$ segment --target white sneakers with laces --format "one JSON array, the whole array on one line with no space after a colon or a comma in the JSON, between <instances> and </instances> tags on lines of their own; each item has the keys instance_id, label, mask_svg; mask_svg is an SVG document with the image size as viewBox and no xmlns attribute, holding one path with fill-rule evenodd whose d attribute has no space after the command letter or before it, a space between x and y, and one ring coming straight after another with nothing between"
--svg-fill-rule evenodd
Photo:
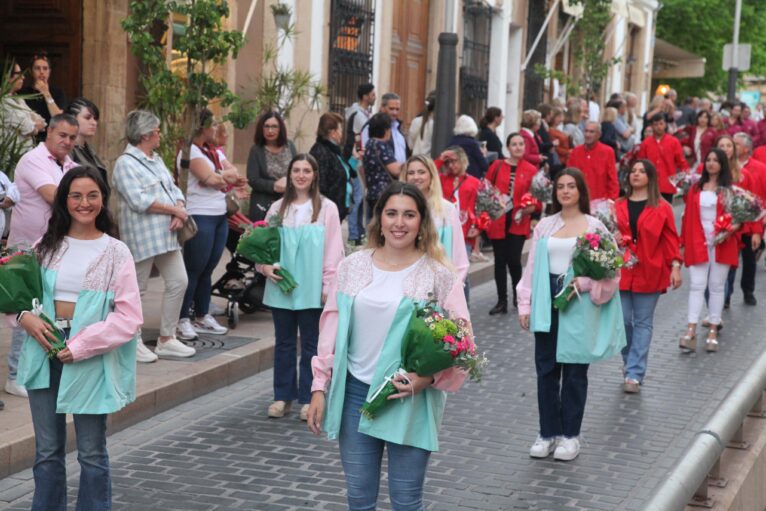
<instances>
[{"instance_id":1,"label":"white sneakers with laces","mask_svg":"<svg viewBox=\"0 0 766 511\"><path fill-rule=\"evenodd\" d=\"M580 449L580 444L579 437L565 437L561 436L558 440L554 455L554 460L565 461L570 461L575 459L579 455Z\"/></svg>"},{"instance_id":2,"label":"white sneakers with laces","mask_svg":"<svg viewBox=\"0 0 766 511\"><path fill-rule=\"evenodd\" d=\"M556 448L557 442L557 438L550 438L546 439L538 435L537 439L532 446L530 450L530 457L537 458L544 458L550 455Z\"/></svg>"},{"instance_id":3,"label":"white sneakers with laces","mask_svg":"<svg viewBox=\"0 0 766 511\"><path fill-rule=\"evenodd\" d=\"M188 318L183 318L179 320L177 328L177 338L183 340L194 340L198 338L197 332L195 330L190 319Z\"/></svg>"},{"instance_id":4,"label":"white sneakers with laces","mask_svg":"<svg viewBox=\"0 0 766 511\"><path fill-rule=\"evenodd\" d=\"M200 320L195 321L193 324L193 329L198 333L205 333L219 335L225 335L229 330L219 324L211 314L207 314Z\"/></svg>"}]
</instances>

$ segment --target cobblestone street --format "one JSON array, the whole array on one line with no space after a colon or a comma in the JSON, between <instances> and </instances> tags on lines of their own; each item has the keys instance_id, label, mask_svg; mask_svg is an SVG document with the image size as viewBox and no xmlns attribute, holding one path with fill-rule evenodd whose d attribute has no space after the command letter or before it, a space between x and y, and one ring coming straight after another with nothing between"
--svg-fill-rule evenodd
<instances>
[{"instance_id":1,"label":"cobblestone street","mask_svg":"<svg viewBox=\"0 0 766 511\"><path fill-rule=\"evenodd\" d=\"M745 308L740 290L734 294L731 310L725 311L720 353L681 355L675 343L685 321L686 287L660 298L647 379L640 395L623 395L619 358L591 366L589 395L584 424L582 454L572 463L530 460L527 451L537 432L536 394L531 334L521 332L514 313L492 320L485 312L494 304L494 282L472 289L472 312L478 341L492 361L482 385L467 383L458 395L450 397L441 434L441 452L432 456L426 486L427 510L487 510L637 510L640 506L762 347L766 319L759 308ZM280 421L266 418L266 409L271 399L271 370L179 406L109 437L115 510L345 510L345 488L336 443L313 437L295 412ZM0 480L0 496L12 511L28 510L33 487L31 469ZM78 469L74 456L68 456L70 486L77 484ZM762 262L757 273L764 287ZM70 495L71 510L76 492L71 486ZM386 479L382 480L381 493L386 494ZM766 293L758 293L762 304L766 302Z\"/></svg>"}]
</instances>

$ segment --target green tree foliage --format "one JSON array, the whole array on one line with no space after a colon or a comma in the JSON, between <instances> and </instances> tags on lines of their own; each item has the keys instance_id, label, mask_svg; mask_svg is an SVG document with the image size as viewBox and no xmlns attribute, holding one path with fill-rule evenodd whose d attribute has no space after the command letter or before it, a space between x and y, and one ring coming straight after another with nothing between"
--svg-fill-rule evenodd
<instances>
[{"instance_id":1,"label":"green tree foliage","mask_svg":"<svg viewBox=\"0 0 766 511\"><path fill-rule=\"evenodd\" d=\"M605 43L605 32L612 18L611 8L612 0L571 0L570 4L583 6L582 16L578 19L570 38L572 49L574 73L569 75L561 71L550 70L539 65L535 67L535 72L547 78L556 78L567 90L568 95L575 95L580 94L589 97L600 89L601 84L608 74L610 67L619 62L620 58L604 59Z\"/></svg>"},{"instance_id":2,"label":"green tree foliage","mask_svg":"<svg viewBox=\"0 0 766 511\"><path fill-rule=\"evenodd\" d=\"M668 84L678 91L680 97L701 96L708 92L725 93L729 72L722 70L723 46L732 41L735 7L735 0L663 0L663 6L658 15L656 33L658 37L684 49L706 58L705 76L700 78L667 80ZM739 43L752 45L751 67L747 74L766 76L766 3L762 0L743 0L742 7Z\"/></svg>"},{"instance_id":3,"label":"green tree foliage","mask_svg":"<svg viewBox=\"0 0 766 511\"><path fill-rule=\"evenodd\" d=\"M199 114L212 100L220 100L221 105L230 108L230 114L225 117L241 129L253 121L254 112L245 108L237 95L230 91L225 80L216 77L215 67L225 64L229 58L236 58L245 41L242 33L235 30L225 30L224 23L229 14L228 2L219 0L132 0L129 7L129 14L121 23L129 38L132 53L139 59L143 67L139 80L145 94L141 99L140 106L153 112L161 118L164 142L161 153L168 168L173 168L178 141L183 140L183 161L187 161L193 133L198 129ZM187 19L186 29L174 34L173 47L177 53L173 58L186 62L185 73L174 72L168 64L165 45L157 38L158 30L164 32L173 13ZM189 169L182 165L179 178L181 188L185 190Z\"/></svg>"},{"instance_id":4,"label":"green tree foliage","mask_svg":"<svg viewBox=\"0 0 766 511\"><path fill-rule=\"evenodd\" d=\"M8 109L16 107L9 101L12 93L12 72L15 62L6 58L0 76L0 171L4 172L10 180L13 180L16 165L28 148L28 145L15 126L11 125L10 120L5 118L10 114ZM19 99L28 99L40 96L37 94L14 96Z\"/></svg>"}]
</instances>

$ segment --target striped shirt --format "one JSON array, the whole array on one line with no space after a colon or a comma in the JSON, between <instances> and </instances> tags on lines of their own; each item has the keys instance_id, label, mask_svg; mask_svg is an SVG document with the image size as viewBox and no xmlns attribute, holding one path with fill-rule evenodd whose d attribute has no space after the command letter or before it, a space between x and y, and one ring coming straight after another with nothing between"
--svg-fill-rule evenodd
<instances>
[{"instance_id":1,"label":"striped shirt","mask_svg":"<svg viewBox=\"0 0 766 511\"><path fill-rule=\"evenodd\" d=\"M170 230L171 215L150 213L146 210L155 202L174 206L179 201L184 201L184 197L180 190L173 182L171 174L158 154L154 153L152 157L148 157L139 149L129 144L124 152L135 156L138 160L125 154L119 157L114 167L112 185L120 197L119 220L120 238L129 248L136 263L154 256L180 249L176 232Z\"/></svg>"}]
</instances>

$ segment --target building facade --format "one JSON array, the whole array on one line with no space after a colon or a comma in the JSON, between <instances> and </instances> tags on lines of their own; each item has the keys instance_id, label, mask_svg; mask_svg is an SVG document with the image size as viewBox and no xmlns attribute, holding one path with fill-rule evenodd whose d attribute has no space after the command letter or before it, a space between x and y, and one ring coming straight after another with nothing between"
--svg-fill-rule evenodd
<instances>
[{"instance_id":1,"label":"building facade","mask_svg":"<svg viewBox=\"0 0 766 511\"><path fill-rule=\"evenodd\" d=\"M499 106L506 115L501 134L517 129L522 109L525 74L524 65L530 52L529 4L528 0L280 0L292 8L296 35L279 50L278 64L281 68L307 71L327 92L320 109L298 104L288 121L289 132L299 148L306 151L313 144L318 117L325 110L341 111L356 100L356 86L369 80L376 85L378 97L391 90L402 96L402 119L406 125L423 109L426 95L435 88L440 32L458 33L457 111L479 118L488 106ZM124 149L123 122L126 113L139 103L141 92L138 86L139 65L132 56L119 22L128 14L129 0L5 0L0 7L0 55L12 55L23 63L40 47L51 53L53 64L52 84L63 88L69 98L81 94L94 101L101 110L101 124L95 146L106 159L113 161ZM651 98L651 80L657 0L613 0L613 19L606 33L608 57L618 56L622 60L612 68L600 91L603 98L616 91L633 91L639 95L643 109ZM231 11L228 29L244 30L247 42L237 58L218 71L244 99L253 99L258 81L264 74L264 57L280 35L269 6L277 0L228 0ZM545 41L547 66L570 73L572 52L567 39L578 18L577 9L565 0L543 0L548 19L539 38ZM243 167L255 133L252 126L231 136L230 159ZM545 98L563 97L563 88L550 79L545 83Z\"/></svg>"}]
</instances>

